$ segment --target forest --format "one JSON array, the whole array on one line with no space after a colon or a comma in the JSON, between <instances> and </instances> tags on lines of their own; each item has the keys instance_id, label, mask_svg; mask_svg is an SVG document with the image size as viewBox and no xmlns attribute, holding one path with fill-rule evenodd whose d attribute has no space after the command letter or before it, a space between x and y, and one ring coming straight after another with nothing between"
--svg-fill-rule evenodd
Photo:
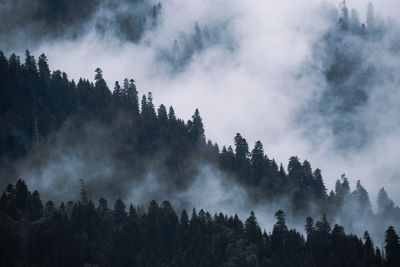
<instances>
[{"instance_id":1,"label":"forest","mask_svg":"<svg viewBox=\"0 0 400 267\"><path fill-rule=\"evenodd\" d=\"M24 63L14 54L8 59L0 52L1 124L1 145L2 169L8 169L9 180L15 179L14 162L31 156L39 167L46 159L46 154L56 140L52 136L68 121L70 130L78 136L83 124L95 120L113 130L110 141L119 153L113 156L124 165L129 165L137 174L144 171L140 163L163 151L165 158L162 163L164 178L182 190L189 184L196 171L193 161L208 161L228 173L247 190L253 201L268 203L285 196L289 196L291 209L286 212L305 218L311 202L318 206L314 214L320 214L316 222L311 216L304 219L306 238L299 232L286 226L284 211L278 210L275 214L276 221L271 234L260 228L254 212L243 222L236 216L219 213L212 215L203 210L193 210L190 217L185 209L178 215L169 202L165 201L160 205L155 201L151 202L147 211L141 206L127 205L118 198L113 209L109 209L106 198L99 198L97 206L88 198L83 180L81 186L80 199L56 205L57 201L48 200L44 206L38 191L30 192L22 179L7 186L0 200L1 266L278 266L398 266L400 251L399 237L391 225L386 231L384 248L375 247L369 233L365 232L363 238L345 234L343 226L335 224L332 228L328 220L350 206L355 207L361 216L366 215L377 220L392 217L394 221L399 221L399 210L382 187L378 197L378 214L373 214L368 193L358 180L356 189L351 192L348 179L344 174L337 182L335 190L328 194L320 170L312 170L309 161L301 162L296 156L290 157L287 170L265 154L262 143L258 141L251 151L245 138L238 133L234 138L235 147L220 147L205 139L205 131L199 111L195 111L192 119L186 122L176 117L173 107L167 109L163 104L155 111L151 92L143 96L140 102L134 79L125 79L121 87L117 81L111 93L98 67L95 72L95 83L81 78L77 84L61 71L50 72L44 53L37 61L27 50ZM121 116L126 119L121 125L117 118Z\"/></svg>"},{"instance_id":2,"label":"forest","mask_svg":"<svg viewBox=\"0 0 400 267\"><path fill-rule=\"evenodd\" d=\"M44 206L38 191L30 192L24 181L18 180L15 185L8 185L0 200L0 262L2 266L400 266L400 253L399 236L391 225L386 231L383 251L374 245L368 232L361 238L351 234L345 234L343 226L335 224L332 228L325 213L314 223L313 217L307 217L304 222L306 239L301 232L288 228L286 224L285 212L281 210L276 211L275 216L276 222L271 233L261 230L255 214L252 210L249 216L243 223L237 216L216 213L212 216L208 211L192 209L190 216L184 208L179 217L169 201L163 201L160 205L153 200L145 212L143 207L131 205L127 208L125 203L119 198L110 209L106 198L100 198L97 205L88 199L84 184L82 184L80 201L63 203L58 207L50 199Z\"/></svg>"},{"instance_id":3,"label":"forest","mask_svg":"<svg viewBox=\"0 0 400 267\"><path fill-rule=\"evenodd\" d=\"M400 211L382 186L377 196L375 212L368 192L358 179L354 190L350 186L350 178L344 173L337 181L334 189L327 191L321 169L312 167L310 162L293 156L288 159L288 164L278 162L267 153L268 145L257 141L252 147L239 132L233 136L233 146L222 146L207 139L200 111L196 108L190 120L184 121L176 116L174 108L163 105L155 106L151 92L140 95L134 79L128 78L109 87L100 68L95 68L94 81L83 78L76 81L60 70L51 71L45 53L36 58L27 49L23 58L15 54L7 55L0 50L0 185L3 192L0 201L0 266L400 266L400 240L396 231L400 226ZM326 53L334 55L325 74L330 88L317 102L319 112L331 119L332 127L347 130L358 107L367 102L370 83L363 78L376 71L369 68L356 73L355 85L348 82L352 70L362 62L361 55L346 61L352 51L340 51L344 41L358 39L373 43L383 33L369 21L366 26L348 15L346 8L335 28L323 37L321 49L333 50ZM185 204L186 199L178 199L182 192L189 192L210 174L227 176L228 183L237 185L244 191L246 206L273 207L275 222L268 231L252 209L247 210L249 217L245 219L235 214L215 213ZM117 33L122 34L136 32L123 38L138 42L146 27L155 27L160 6L145 4L145 15L118 21ZM148 184L148 176L155 177L150 184L163 184L165 192L146 195L137 203L130 203L132 194L138 193L140 185ZM209 36L196 25L196 34L189 43L199 47L214 41L203 36ZM81 173L49 171L49 165L70 169L65 163L82 165ZM51 185L43 192L35 188L37 181ZM329 113L336 110L342 112L341 120ZM89 17L96 5L83 12ZM290 227L289 221L297 221L296 229ZM75 184L78 190L72 190L67 185ZM203 172L209 165L211 171ZM207 190L199 187L196 192Z\"/></svg>"}]
</instances>

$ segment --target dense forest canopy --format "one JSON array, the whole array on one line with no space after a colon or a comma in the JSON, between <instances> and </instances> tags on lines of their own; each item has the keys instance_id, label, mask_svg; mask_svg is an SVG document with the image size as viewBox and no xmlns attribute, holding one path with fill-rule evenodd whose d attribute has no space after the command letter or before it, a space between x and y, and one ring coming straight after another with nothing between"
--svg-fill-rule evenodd
<instances>
[{"instance_id":1,"label":"dense forest canopy","mask_svg":"<svg viewBox=\"0 0 400 267\"><path fill-rule=\"evenodd\" d=\"M281 210L276 211L272 232L268 233L260 227L254 211L244 222L239 217L220 213L211 214L203 209L197 212L194 208L189 215L184 208L179 216L168 201L163 201L160 205L153 199L146 210L141 206L126 205L121 199L117 199L112 209L105 198L100 198L96 205L88 198L83 182L80 200L76 202L68 201L57 206L50 199L44 206L38 191L30 192L23 180L18 180L15 185L8 185L0 200L0 250L0 263L4 266L400 266L400 248L399 237L392 225L385 231L385 240L382 248L376 247L367 230L361 238L344 232L344 228L337 224L332 227L325 213L314 223L313 217L307 217L304 224L306 236L287 226L285 212Z\"/></svg>"},{"instance_id":2,"label":"dense forest canopy","mask_svg":"<svg viewBox=\"0 0 400 267\"><path fill-rule=\"evenodd\" d=\"M12 35L4 51L0 53L0 185L4 191L0 200L0 266L308 266L400 266L400 241L396 231L400 226L400 210L381 186L374 206L361 176L352 189L347 174L341 174L332 190L326 188L322 170L295 155L288 158L288 164L277 161L269 153L269 145L275 141L249 143L241 133L235 133L232 146L221 146L207 139L200 111L196 108L188 122L178 118L172 106L155 105L152 92L140 95L133 77L107 84L101 68L94 69L94 81L84 78L74 80L60 70L51 71L45 53L36 58L27 49L23 58L8 51L19 37ZM400 51L391 28L377 18L370 4L365 24L360 21L356 12L350 14L344 2L335 23L312 49L313 60L307 68L322 70L325 87L299 113L296 122L313 131L319 126L329 128L335 137L337 149L345 151L361 149L377 134L379 123L372 127L364 120L381 79L397 82L386 64L371 64L371 51L381 47L381 39L395 58ZM128 0L118 4L111 1L87 1L81 9L76 1L62 1L56 5L51 1L40 0L27 4L31 8L24 10L19 5L7 4L0 13L12 27L29 31L31 26L41 28L27 37L38 40L79 38L94 20L97 35L110 34L128 42L136 44L143 41L146 31L158 27L163 6L157 2L141 0ZM238 48L228 29L231 25L226 20L213 28L194 23L194 32L177 38L170 49L162 49L155 54L156 61L169 64L172 73L184 72L194 58L208 49L219 45L233 53ZM10 35L7 24L0 25L0 37ZM24 16L9 17L11 9Z\"/></svg>"},{"instance_id":3,"label":"dense forest canopy","mask_svg":"<svg viewBox=\"0 0 400 267\"><path fill-rule=\"evenodd\" d=\"M48 197L62 196L70 183L77 185L79 179L83 179L94 197L105 195L112 198L121 197L126 199L136 191L131 188L145 181L151 170L152 175L160 178L167 186L146 197L175 199L173 195L191 188L206 173L202 173L202 165L212 165L212 172L218 170L225 174L232 183L237 183L243 188L250 203L274 203L295 217L326 213L351 229L367 218L375 226L383 214L386 222L399 222L400 212L382 187L378 197L378 212L373 214L368 193L359 180L353 192L345 173L337 182L333 191L327 192L320 169L312 169L310 162L293 156L286 167L266 155L262 143L258 140L251 149L245 138L238 132L234 138L234 147L221 147L205 139L205 132L199 110L195 110L191 120L186 122L176 117L173 108L160 105L156 110L151 92L140 97L133 79L125 79L122 84L115 82L113 92L109 89L99 68L95 70L94 83L84 79L77 81L69 80L67 74L60 71L50 72L46 56L42 54L37 60L26 50L25 61L21 63L19 57L14 54L7 58L0 52L2 90L1 135L3 183L15 181L21 173L19 168L28 169L32 176L40 176L49 184ZM75 172L65 172L61 175L54 172L47 174L48 163L65 164L72 160L84 165ZM353 212L357 212L357 217L347 217Z\"/></svg>"}]
</instances>

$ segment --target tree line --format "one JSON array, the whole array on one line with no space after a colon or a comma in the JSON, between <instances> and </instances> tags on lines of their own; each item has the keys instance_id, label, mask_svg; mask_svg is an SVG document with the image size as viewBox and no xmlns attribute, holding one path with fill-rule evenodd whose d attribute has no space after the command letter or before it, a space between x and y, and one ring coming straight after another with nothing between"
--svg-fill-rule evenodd
<instances>
[{"instance_id":1,"label":"tree line","mask_svg":"<svg viewBox=\"0 0 400 267\"><path fill-rule=\"evenodd\" d=\"M249 217L243 222L237 215L231 216L220 213L211 215L208 211L192 209L190 216L184 208L179 216L169 202L165 201L160 204L153 200L145 211L142 206L126 205L120 198L116 201L113 208L109 208L107 200L101 197L96 206L89 198L82 183L80 201L63 203L58 206L50 200L43 204L38 191L30 192L23 180L18 180L15 185L9 184L0 198L0 265L5 266L400 266L400 249L399 236L391 225L385 233L385 241L382 250L374 245L369 233L365 232L362 238L350 234L346 234L343 227L336 223L332 228L325 213L314 223L312 216L305 219L305 237L301 232L287 228L285 211L279 210L275 213L276 221L270 234L260 228L255 213L251 211Z\"/></svg>"},{"instance_id":2,"label":"tree line","mask_svg":"<svg viewBox=\"0 0 400 267\"><path fill-rule=\"evenodd\" d=\"M47 160L45 150L51 150L56 141L53 137L68 120L70 130L69 135L77 136L79 141L81 128L91 121L96 121L105 127L110 128L112 133L102 143L112 143L113 150L112 157L121 164L125 162L124 168L130 168L132 173L143 173L142 165L162 152L164 156L161 164L167 181L185 188L197 173L194 163L204 161L216 166L238 182L249 192L249 196L255 201L263 203L274 201L284 196L290 200L293 213L302 216L307 215L309 203L317 205L317 213L327 212L330 216L344 209L354 208L361 213L373 216L368 192L358 180L355 190L351 191L348 178L345 174L337 180L334 191L327 192L320 169L312 169L310 162L292 156L286 168L265 154L263 144L258 140L251 150L246 140L239 132L234 136L234 147L229 146L220 148L217 144L206 140L204 126L198 109L196 109L191 119L186 122L176 117L172 106L168 108L162 104L156 110L151 92L142 96L139 103L139 96L134 79L125 79L122 84L115 82L113 92L108 88L100 68L95 69L94 83L86 79L69 80L67 74L58 70L51 73L44 53L37 60L27 50L24 63L13 53L8 60L0 51L0 162L2 169L12 170L7 173L16 181L17 172L13 163L18 160L35 156L43 161ZM400 212L382 187L378 196L378 212L400 222Z\"/></svg>"}]
</instances>

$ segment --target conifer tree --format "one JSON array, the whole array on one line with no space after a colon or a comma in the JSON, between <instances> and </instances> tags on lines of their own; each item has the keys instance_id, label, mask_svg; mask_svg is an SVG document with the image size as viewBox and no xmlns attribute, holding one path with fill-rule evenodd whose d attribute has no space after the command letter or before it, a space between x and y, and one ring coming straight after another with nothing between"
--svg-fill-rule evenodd
<instances>
[{"instance_id":1,"label":"conifer tree","mask_svg":"<svg viewBox=\"0 0 400 267\"><path fill-rule=\"evenodd\" d=\"M314 228L314 221L312 217L307 217L306 219L305 230L307 234L308 239L311 236L315 229Z\"/></svg>"},{"instance_id":2,"label":"conifer tree","mask_svg":"<svg viewBox=\"0 0 400 267\"><path fill-rule=\"evenodd\" d=\"M252 211L251 210L250 215L246 221L245 220L244 228L245 234L247 241L251 243L258 244L261 242L262 238L262 233L258 223L254 212Z\"/></svg>"},{"instance_id":3,"label":"conifer tree","mask_svg":"<svg viewBox=\"0 0 400 267\"><path fill-rule=\"evenodd\" d=\"M241 161L246 160L249 154L249 149L247 141L239 134L241 133L237 133L234 139L235 149L235 154L237 159Z\"/></svg>"},{"instance_id":4,"label":"conifer tree","mask_svg":"<svg viewBox=\"0 0 400 267\"><path fill-rule=\"evenodd\" d=\"M326 196L326 188L324 184L321 172L321 170L317 168L314 172L313 174L314 180L314 184L313 189L315 196L319 199L324 199Z\"/></svg>"},{"instance_id":5,"label":"conifer tree","mask_svg":"<svg viewBox=\"0 0 400 267\"><path fill-rule=\"evenodd\" d=\"M98 207L97 209L100 216L105 216L109 211L108 207L108 203L106 199L102 197L98 200Z\"/></svg>"},{"instance_id":6,"label":"conifer tree","mask_svg":"<svg viewBox=\"0 0 400 267\"><path fill-rule=\"evenodd\" d=\"M121 199L117 199L116 203L115 201L114 212L114 219L115 223L119 224L119 223L123 222L126 216L126 210L125 212L126 207L122 200Z\"/></svg>"},{"instance_id":7,"label":"conifer tree","mask_svg":"<svg viewBox=\"0 0 400 267\"><path fill-rule=\"evenodd\" d=\"M42 215L43 213L43 204L40 198L39 192L36 190L31 194L29 202L28 216L29 220L34 221L38 220Z\"/></svg>"},{"instance_id":8,"label":"conifer tree","mask_svg":"<svg viewBox=\"0 0 400 267\"><path fill-rule=\"evenodd\" d=\"M167 111L166 112L166 107L162 104L161 104L157 111L158 117L159 120L164 123L167 122L168 118Z\"/></svg>"},{"instance_id":9,"label":"conifer tree","mask_svg":"<svg viewBox=\"0 0 400 267\"><path fill-rule=\"evenodd\" d=\"M170 122L172 122L176 120L176 117L175 112L172 106L170 106L169 109L168 118Z\"/></svg>"},{"instance_id":10,"label":"conifer tree","mask_svg":"<svg viewBox=\"0 0 400 267\"><path fill-rule=\"evenodd\" d=\"M374 248L372 240L368 232L369 231L365 231L363 237L364 241L365 239L364 246L364 256L365 262L367 266L372 264L374 262L375 256Z\"/></svg>"},{"instance_id":11,"label":"conifer tree","mask_svg":"<svg viewBox=\"0 0 400 267\"><path fill-rule=\"evenodd\" d=\"M250 161L252 170L253 179L253 183L257 185L259 184L262 179L266 176L268 169L268 158L264 155L264 151L262 143L258 140L255 144L254 148L251 153Z\"/></svg>"},{"instance_id":12,"label":"conifer tree","mask_svg":"<svg viewBox=\"0 0 400 267\"><path fill-rule=\"evenodd\" d=\"M386 261L386 266L394 267L396 266L400 266L400 248L399 237L396 232L392 226L390 226L387 230L385 236L385 254L386 258L385 263Z\"/></svg>"},{"instance_id":13,"label":"conifer tree","mask_svg":"<svg viewBox=\"0 0 400 267\"><path fill-rule=\"evenodd\" d=\"M286 225L286 217L285 213L281 210L279 210L275 213L275 217L277 220L273 228L272 237L271 235L272 248L277 251L279 251L283 250L286 245L288 230L287 226Z\"/></svg>"},{"instance_id":14,"label":"conifer tree","mask_svg":"<svg viewBox=\"0 0 400 267\"><path fill-rule=\"evenodd\" d=\"M29 194L27 187L24 181L20 179L19 179L16 184L15 189L15 200L18 208L24 211L27 206L29 197L30 197Z\"/></svg>"},{"instance_id":15,"label":"conifer tree","mask_svg":"<svg viewBox=\"0 0 400 267\"><path fill-rule=\"evenodd\" d=\"M302 165L299 160L296 156L293 156L289 158L288 171L288 175L292 180L297 181L297 182L302 181L304 172Z\"/></svg>"},{"instance_id":16,"label":"conifer tree","mask_svg":"<svg viewBox=\"0 0 400 267\"><path fill-rule=\"evenodd\" d=\"M119 81L116 81L114 87L113 95L117 102L121 105L123 104L124 100L124 96L123 91L121 87L118 82Z\"/></svg>"},{"instance_id":17,"label":"conifer tree","mask_svg":"<svg viewBox=\"0 0 400 267\"><path fill-rule=\"evenodd\" d=\"M387 213L394 209L394 204L392 200L389 197L387 193L383 187L382 187L378 193L377 199L378 209L378 213L383 214Z\"/></svg>"},{"instance_id":18,"label":"conifer tree","mask_svg":"<svg viewBox=\"0 0 400 267\"><path fill-rule=\"evenodd\" d=\"M360 209L365 212L372 213L371 205L370 202L369 198L368 193L365 188L361 185L360 181L358 180L356 184L356 188L352 194L353 200L354 200L356 204L358 204Z\"/></svg>"},{"instance_id":19,"label":"conifer tree","mask_svg":"<svg viewBox=\"0 0 400 267\"><path fill-rule=\"evenodd\" d=\"M330 224L328 222L326 214L324 213L320 220L316 222L316 229L320 232L329 234L331 230Z\"/></svg>"},{"instance_id":20,"label":"conifer tree","mask_svg":"<svg viewBox=\"0 0 400 267\"><path fill-rule=\"evenodd\" d=\"M42 82L41 84L42 86L46 86L49 83L50 79L50 70L48 64L48 60L45 54L41 54L38 59L39 77Z\"/></svg>"}]
</instances>

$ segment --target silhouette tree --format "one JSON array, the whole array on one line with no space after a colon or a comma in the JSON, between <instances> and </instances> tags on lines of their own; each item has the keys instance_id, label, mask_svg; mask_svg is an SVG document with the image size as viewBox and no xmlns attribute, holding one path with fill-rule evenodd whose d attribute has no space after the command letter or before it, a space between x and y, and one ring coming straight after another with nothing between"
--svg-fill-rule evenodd
<instances>
[{"instance_id":1,"label":"silhouette tree","mask_svg":"<svg viewBox=\"0 0 400 267\"><path fill-rule=\"evenodd\" d=\"M326 188L324 184L321 172L321 170L317 168L313 173L314 180L314 184L313 188L314 194L315 195L317 199L325 199L326 197Z\"/></svg>"},{"instance_id":2,"label":"silhouette tree","mask_svg":"<svg viewBox=\"0 0 400 267\"><path fill-rule=\"evenodd\" d=\"M15 201L17 205L18 208L22 210L26 210L24 209L26 208L29 196L27 187L24 181L19 179L16 184L15 189Z\"/></svg>"},{"instance_id":3,"label":"silhouette tree","mask_svg":"<svg viewBox=\"0 0 400 267\"><path fill-rule=\"evenodd\" d=\"M202 144L205 143L205 139L204 128L200 114L198 109L196 108L194 115L192 116L192 120L189 126L189 133L192 139L192 142L196 143L199 142Z\"/></svg>"},{"instance_id":4,"label":"silhouette tree","mask_svg":"<svg viewBox=\"0 0 400 267\"><path fill-rule=\"evenodd\" d=\"M286 221L285 214L282 210L278 210L275 214L275 219L276 217L277 221L274 226L273 229L271 237L271 245L273 250L277 252L281 251L285 248L287 239L288 229L286 225Z\"/></svg>"},{"instance_id":5,"label":"silhouette tree","mask_svg":"<svg viewBox=\"0 0 400 267\"><path fill-rule=\"evenodd\" d=\"M238 133L237 133L234 139L235 149L235 154L237 159L241 161L246 160L249 154L249 149L247 141Z\"/></svg>"},{"instance_id":6,"label":"silhouette tree","mask_svg":"<svg viewBox=\"0 0 400 267\"><path fill-rule=\"evenodd\" d=\"M114 222L118 224L123 222L126 217L126 210L125 212L126 207L124 203L123 203L121 199L117 199L116 203L115 201L114 212Z\"/></svg>"},{"instance_id":7,"label":"silhouette tree","mask_svg":"<svg viewBox=\"0 0 400 267\"><path fill-rule=\"evenodd\" d=\"M246 221L245 222L245 226L244 230L246 238L247 241L251 243L258 244L260 244L262 241L262 235L261 230L258 223L254 212L252 211L251 210L250 215Z\"/></svg>"},{"instance_id":8,"label":"silhouette tree","mask_svg":"<svg viewBox=\"0 0 400 267\"><path fill-rule=\"evenodd\" d=\"M34 221L38 220L42 215L43 213L43 206L42 202L40 198L39 192L35 190L31 195L30 198L29 203L28 216L29 220Z\"/></svg>"},{"instance_id":9,"label":"silhouette tree","mask_svg":"<svg viewBox=\"0 0 400 267\"><path fill-rule=\"evenodd\" d=\"M328 223L326 214L322 214L324 215L322 216L320 221L319 219L316 223L316 227L317 231L328 234L331 230L330 224Z\"/></svg>"},{"instance_id":10,"label":"silhouette tree","mask_svg":"<svg viewBox=\"0 0 400 267\"><path fill-rule=\"evenodd\" d=\"M357 203L358 204L360 209L365 212L372 213L371 205L370 202L369 198L368 193L365 188L361 185L360 181L358 179L356 186L356 188L352 194L352 196L356 204Z\"/></svg>"},{"instance_id":11,"label":"silhouette tree","mask_svg":"<svg viewBox=\"0 0 400 267\"><path fill-rule=\"evenodd\" d=\"M399 266L400 264L400 250L399 237L392 226L390 226L387 230L385 236L385 242L386 266Z\"/></svg>"},{"instance_id":12,"label":"silhouette tree","mask_svg":"<svg viewBox=\"0 0 400 267\"><path fill-rule=\"evenodd\" d=\"M259 141L258 140L255 144L254 148L251 153L251 157L250 162L251 162L254 179L254 183L257 184L261 181L266 173L267 162L264 153L263 144Z\"/></svg>"},{"instance_id":13,"label":"silhouette tree","mask_svg":"<svg viewBox=\"0 0 400 267\"><path fill-rule=\"evenodd\" d=\"M313 223L314 225L314 221L312 217L307 217L306 219L305 230L307 234L308 239L313 233L315 229Z\"/></svg>"},{"instance_id":14,"label":"silhouette tree","mask_svg":"<svg viewBox=\"0 0 400 267\"><path fill-rule=\"evenodd\" d=\"M387 193L383 187L382 187L378 193L377 201L378 207L378 213L384 214L389 212L394 209L394 205L393 201L389 198Z\"/></svg>"}]
</instances>

